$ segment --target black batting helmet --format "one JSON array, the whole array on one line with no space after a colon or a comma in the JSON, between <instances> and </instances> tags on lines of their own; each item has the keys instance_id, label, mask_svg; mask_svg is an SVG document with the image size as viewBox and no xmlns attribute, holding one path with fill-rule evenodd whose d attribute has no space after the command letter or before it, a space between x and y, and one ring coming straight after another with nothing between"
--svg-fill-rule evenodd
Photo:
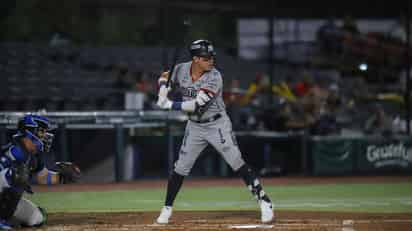
<instances>
[{"instance_id":1,"label":"black batting helmet","mask_svg":"<svg viewBox=\"0 0 412 231\"><path fill-rule=\"evenodd\" d=\"M193 42L192 42L189 48L190 53L191 57L195 56L202 57L209 57L213 56L213 58L216 54L216 53L213 46L211 42L207 40L197 40Z\"/></svg>"}]
</instances>

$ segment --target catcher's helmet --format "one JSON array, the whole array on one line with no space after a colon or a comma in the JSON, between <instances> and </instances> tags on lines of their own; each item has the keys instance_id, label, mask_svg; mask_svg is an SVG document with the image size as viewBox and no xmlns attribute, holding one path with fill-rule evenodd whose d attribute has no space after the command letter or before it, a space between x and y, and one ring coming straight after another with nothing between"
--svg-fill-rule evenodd
<instances>
[{"instance_id":1,"label":"catcher's helmet","mask_svg":"<svg viewBox=\"0 0 412 231\"><path fill-rule=\"evenodd\" d=\"M15 138L22 137L26 137L30 139L36 146L39 152L40 151L44 151L45 147L45 145L47 146L50 141L45 139L49 139L51 138L47 135L51 135L50 133L46 133L46 135L42 137L39 136L39 129L44 129L42 130L46 131L50 129L50 123L47 117L37 115L29 114L25 116L18 122L18 131L16 135L14 135Z\"/></svg>"},{"instance_id":2,"label":"catcher's helmet","mask_svg":"<svg viewBox=\"0 0 412 231\"><path fill-rule=\"evenodd\" d=\"M191 57L195 56L202 57L213 57L217 54L216 53L213 46L211 42L207 40L197 40L193 42L192 42L189 48L190 53Z\"/></svg>"},{"instance_id":3,"label":"catcher's helmet","mask_svg":"<svg viewBox=\"0 0 412 231\"><path fill-rule=\"evenodd\" d=\"M31 114L27 114L29 115L25 115L18 123L18 130L20 130L21 131L26 129L31 130L38 128L42 128L46 130L49 130L50 126L50 123L48 118L47 117Z\"/></svg>"}]
</instances>

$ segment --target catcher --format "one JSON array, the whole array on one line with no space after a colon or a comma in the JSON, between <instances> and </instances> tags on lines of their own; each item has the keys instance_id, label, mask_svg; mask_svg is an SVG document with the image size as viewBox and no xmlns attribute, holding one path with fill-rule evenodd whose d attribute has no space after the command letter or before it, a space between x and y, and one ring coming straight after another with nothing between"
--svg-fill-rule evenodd
<instances>
[{"instance_id":1,"label":"catcher","mask_svg":"<svg viewBox=\"0 0 412 231\"><path fill-rule=\"evenodd\" d=\"M8 230L13 228L13 226L26 226L30 227L44 225L47 220L47 214L45 209L40 207L23 197L24 192L33 193L31 189L31 183L50 185L75 182L80 176L80 171L77 166L69 162L57 162L55 172L46 168L40 156L41 152L49 152L51 147L54 135L49 132L50 122L46 117L31 114L23 117L18 123L17 133L13 137L12 142L2 147L0 154L0 230Z\"/></svg>"}]
</instances>

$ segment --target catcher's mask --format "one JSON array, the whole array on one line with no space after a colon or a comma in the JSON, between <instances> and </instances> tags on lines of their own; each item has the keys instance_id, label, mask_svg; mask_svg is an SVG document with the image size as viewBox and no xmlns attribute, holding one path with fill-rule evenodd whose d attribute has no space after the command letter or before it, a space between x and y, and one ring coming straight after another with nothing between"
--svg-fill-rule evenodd
<instances>
[{"instance_id":1,"label":"catcher's mask","mask_svg":"<svg viewBox=\"0 0 412 231\"><path fill-rule=\"evenodd\" d=\"M203 57L208 58L217 56L213 46L211 42L207 40L195 40L197 41L192 42L189 48L189 50L191 57L197 56L198 57Z\"/></svg>"},{"instance_id":2,"label":"catcher's mask","mask_svg":"<svg viewBox=\"0 0 412 231\"><path fill-rule=\"evenodd\" d=\"M33 143L36 147L37 151L42 152L46 151L47 152L49 151L53 140L54 135L48 132L50 129L50 123L49 119L43 116L30 114L23 117L18 123L18 132L15 136L21 136L29 138Z\"/></svg>"}]
</instances>

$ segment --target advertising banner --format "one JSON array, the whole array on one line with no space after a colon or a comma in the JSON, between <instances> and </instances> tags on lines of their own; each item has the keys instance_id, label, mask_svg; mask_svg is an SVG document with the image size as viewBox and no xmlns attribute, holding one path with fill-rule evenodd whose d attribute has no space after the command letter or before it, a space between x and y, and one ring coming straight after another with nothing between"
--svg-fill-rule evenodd
<instances>
[{"instance_id":1,"label":"advertising banner","mask_svg":"<svg viewBox=\"0 0 412 231\"><path fill-rule=\"evenodd\" d=\"M315 175L336 175L349 174L354 171L354 164L356 148L356 143L349 139L336 139L334 140L312 140L311 144L312 166L312 173Z\"/></svg>"},{"instance_id":2,"label":"advertising banner","mask_svg":"<svg viewBox=\"0 0 412 231\"><path fill-rule=\"evenodd\" d=\"M357 160L358 170L361 172L380 172L384 173L393 171L394 172L412 172L412 140L403 139L403 140L380 141L378 140L364 140L360 142L360 152L357 156Z\"/></svg>"},{"instance_id":3,"label":"advertising banner","mask_svg":"<svg viewBox=\"0 0 412 231\"><path fill-rule=\"evenodd\" d=\"M310 151L312 163L312 175L335 175L358 174L380 174L403 173L412 172L412 138L408 137L397 137L387 138L381 137L377 138L365 137L360 137L353 139L336 137L332 139L327 137L312 139L310 145Z\"/></svg>"}]
</instances>

